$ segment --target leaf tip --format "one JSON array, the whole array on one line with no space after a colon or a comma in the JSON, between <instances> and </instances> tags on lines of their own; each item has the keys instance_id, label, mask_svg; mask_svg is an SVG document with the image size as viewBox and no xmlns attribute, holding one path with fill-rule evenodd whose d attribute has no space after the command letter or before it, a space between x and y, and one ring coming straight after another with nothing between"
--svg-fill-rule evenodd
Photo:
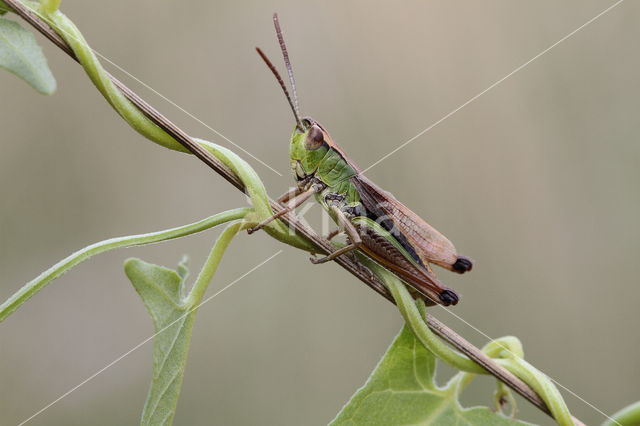
<instances>
[{"instance_id":1,"label":"leaf tip","mask_svg":"<svg viewBox=\"0 0 640 426\"><path fill-rule=\"evenodd\" d=\"M137 258L129 258L124 261L124 269L125 273L129 276L131 272L133 272L136 268L137 270L143 261L141 259Z\"/></svg>"}]
</instances>

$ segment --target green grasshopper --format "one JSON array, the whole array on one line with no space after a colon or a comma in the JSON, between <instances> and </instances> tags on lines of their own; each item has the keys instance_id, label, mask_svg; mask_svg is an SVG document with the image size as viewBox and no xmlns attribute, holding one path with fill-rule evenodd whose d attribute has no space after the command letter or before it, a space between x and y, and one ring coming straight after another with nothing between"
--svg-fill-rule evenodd
<instances>
[{"instance_id":1,"label":"green grasshopper","mask_svg":"<svg viewBox=\"0 0 640 426\"><path fill-rule=\"evenodd\" d=\"M250 229L249 233L257 231L273 220L294 209L314 196L348 238L347 245L320 259L310 258L314 264L324 263L349 252L358 249L400 277L431 302L447 306L457 304L459 297L455 291L445 286L438 280L430 267L432 263L458 273L463 273L472 269L473 263L471 259L457 254L455 247L448 239L397 200L388 192L384 191L360 173L358 168L332 139L324 127L313 118L300 116L294 78L286 47L279 24L277 14L273 14L274 24L294 95L294 103L282 79L274 66L260 49L256 49L278 81L290 105L296 122L290 141L290 159L292 172L297 182L297 189L278 198L279 203L287 203L283 210Z\"/></svg>"}]
</instances>

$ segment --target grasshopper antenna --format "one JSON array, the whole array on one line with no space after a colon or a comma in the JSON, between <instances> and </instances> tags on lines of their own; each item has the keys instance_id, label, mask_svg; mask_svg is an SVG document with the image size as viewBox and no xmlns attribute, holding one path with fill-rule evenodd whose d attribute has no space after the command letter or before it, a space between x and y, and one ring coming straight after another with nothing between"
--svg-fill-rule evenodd
<instances>
[{"instance_id":1,"label":"grasshopper antenna","mask_svg":"<svg viewBox=\"0 0 640 426\"><path fill-rule=\"evenodd\" d=\"M256 50L260 56L274 75L281 87L289 103L295 118L297 126L300 130L304 132L304 127L301 122L296 106L293 102L291 97L285 85L283 80L275 67L259 47L256 47ZM294 88L295 91L295 85Z\"/></svg>"},{"instance_id":2,"label":"grasshopper antenna","mask_svg":"<svg viewBox=\"0 0 640 426\"><path fill-rule=\"evenodd\" d=\"M298 116L300 115L297 95L294 77L286 46L279 23L278 14L274 13L273 17L274 25L276 30L277 36L287 70L292 88L293 96L295 104L295 109Z\"/></svg>"}]
</instances>

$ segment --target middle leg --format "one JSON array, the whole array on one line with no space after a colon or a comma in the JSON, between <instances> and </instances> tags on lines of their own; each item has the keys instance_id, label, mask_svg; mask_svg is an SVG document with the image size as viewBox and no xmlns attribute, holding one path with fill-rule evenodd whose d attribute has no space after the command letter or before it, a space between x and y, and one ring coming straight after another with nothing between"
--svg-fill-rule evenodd
<instances>
[{"instance_id":1,"label":"middle leg","mask_svg":"<svg viewBox=\"0 0 640 426\"><path fill-rule=\"evenodd\" d=\"M335 215L337 219L339 228L344 229L351 242L349 245L335 251L324 257L319 259L311 258L311 262L315 264L319 264L327 262L334 259L339 256L359 248L362 243L362 240L355 227L337 206L331 206L331 210Z\"/></svg>"}]
</instances>

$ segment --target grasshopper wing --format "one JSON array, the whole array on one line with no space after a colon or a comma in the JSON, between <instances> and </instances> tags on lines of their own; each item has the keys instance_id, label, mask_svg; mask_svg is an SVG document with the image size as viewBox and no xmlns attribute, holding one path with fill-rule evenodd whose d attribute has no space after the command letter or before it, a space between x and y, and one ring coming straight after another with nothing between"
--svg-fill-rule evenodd
<instances>
[{"instance_id":1,"label":"grasshopper wing","mask_svg":"<svg viewBox=\"0 0 640 426\"><path fill-rule=\"evenodd\" d=\"M423 263L416 255L413 250L410 254L406 248L408 245L406 241L395 237L381 225L368 217L359 216L351 219L351 223L355 226L362 241L360 250L407 282L416 292L422 295L422 299L429 305L439 303L446 306L458 303L459 297L456 292L439 281L427 263Z\"/></svg>"},{"instance_id":2,"label":"grasshopper wing","mask_svg":"<svg viewBox=\"0 0 640 426\"><path fill-rule=\"evenodd\" d=\"M382 226L386 229L404 246L407 242L423 263L433 263L455 272L463 273L472 269L473 261L467 257L458 255L454 246L448 239L401 203L390 193L382 189L361 174L350 179L358 191L363 205Z\"/></svg>"}]
</instances>

